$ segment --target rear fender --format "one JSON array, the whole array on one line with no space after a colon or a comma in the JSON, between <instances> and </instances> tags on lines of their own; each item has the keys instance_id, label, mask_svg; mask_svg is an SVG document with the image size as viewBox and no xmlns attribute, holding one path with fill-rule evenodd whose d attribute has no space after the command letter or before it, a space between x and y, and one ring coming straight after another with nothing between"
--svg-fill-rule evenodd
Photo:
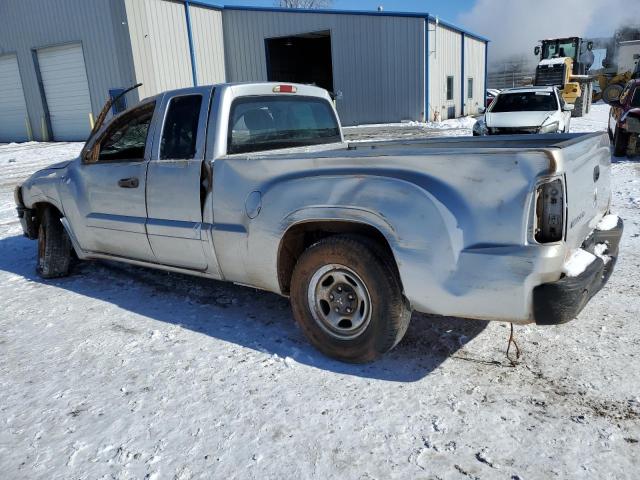
<instances>
[{"instance_id":1,"label":"rear fender","mask_svg":"<svg viewBox=\"0 0 640 480\"><path fill-rule=\"evenodd\" d=\"M461 202L457 202L453 196L446 206L429 192L410 182L396 178L371 176L301 178L274 185L263 194L263 208L260 216L248 224L247 252L251 262L246 273L252 284L270 290L279 292L277 268L280 242L290 228L304 222L346 221L367 225L376 229L384 236L392 251L408 299L416 298L424 286L423 279L414 278L416 263L421 265L420 271L438 278L446 277L457 261L458 256L463 247L463 232L458 226L461 217L470 217ZM459 205L460 211L452 212L451 205Z\"/></svg>"}]
</instances>

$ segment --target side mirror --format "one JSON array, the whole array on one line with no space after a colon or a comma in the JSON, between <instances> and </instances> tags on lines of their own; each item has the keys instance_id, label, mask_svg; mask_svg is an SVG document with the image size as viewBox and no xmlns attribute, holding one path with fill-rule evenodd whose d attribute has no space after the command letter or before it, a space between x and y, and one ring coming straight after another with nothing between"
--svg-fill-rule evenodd
<instances>
[{"instance_id":1,"label":"side mirror","mask_svg":"<svg viewBox=\"0 0 640 480\"><path fill-rule=\"evenodd\" d=\"M535 48L534 46L534 55L538 56L539 55L541 50L540 46L536 46Z\"/></svg>"},{"instance_id":2,"label":"side mirror","mask_svg":"<svg viewBox=\"0 0 640 480\"><path fill-rule=\"evenodd\" d=\"M563 108L563 111L571 112L572 111L575 109L575 105L573 104L565 104Z\"/></svg>"},{"instance_id":3,"label":"side mirror","mask_svg":"<svg viewBox=\"0 0 640 480\"><path fill-rule=\"evenodd\" d=\"M594 47L593 41L589 41L587 44L587 49L588 51L592 51L593 49L593 45Z\"/></svg>"},{"instance_id":4,"label":"side mirror","mask_svg":"<svg viewBox=\"0 0 640 480\"><path fill-rule=\"evenodd\" d=\"M479 106L478 111L480 114L484 114L486 112L486 108L484 107L480 107Z\"/></svg>"},{"instance_id":5,"label":"side mirror","mask_svg":"<svg viewBox=\"0 0 640 480\"><path fill-rule=\"evenodd\" d=\"M87 149L86 146L81 155L82 159L82 163L87 164L96 163L98 159L100 149L98 142Z\"/></svg>"}]
</instances>

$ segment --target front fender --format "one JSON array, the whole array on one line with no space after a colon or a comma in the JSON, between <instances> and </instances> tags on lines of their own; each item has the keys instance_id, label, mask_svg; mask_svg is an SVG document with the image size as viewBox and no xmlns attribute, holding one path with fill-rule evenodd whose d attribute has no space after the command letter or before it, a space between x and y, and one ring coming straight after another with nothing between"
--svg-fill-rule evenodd
<instances>
[{"instance_id":1,"label":"front fender","mask_svg":"<svg viewBox=\"0 0 640 480\"><path fill-rule=\"evenodd\" d=\"M33 208L36 204L43 203L51 204L64 214L63 205L60 196L60 184L65 179L66 168L46 168L35 173L24 182L21 187L22 199L26 208Z\"/></svg>"}]
</instances>

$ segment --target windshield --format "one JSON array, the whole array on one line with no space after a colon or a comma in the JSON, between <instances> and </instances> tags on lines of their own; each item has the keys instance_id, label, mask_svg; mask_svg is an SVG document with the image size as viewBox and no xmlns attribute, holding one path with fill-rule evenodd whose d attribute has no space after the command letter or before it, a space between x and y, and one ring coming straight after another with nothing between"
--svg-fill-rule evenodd
<instances>
[{"instance_id":1,"label":"windshield","mask_svg":"<svg viewBox=\"0 0 640 480\"><path fill-rule=\"evenodd\" d=\"M515 92L513 93L501 93L493 103L490 109L492 113L514 112L523 111L553 111L558 109L557 101L553 92Z\"/></svg>"},{"instance_id":2,"label":"windshield","mask_svg":"<svg viewBox=\"0 0 640 480\"><path fill-rule=\"evenodd\" d=\"M542 59L547 59L565 57L570 57L575 59L577 51L577 45L575 40L563 40L554 42L547 43L543 43Z\"/></svg>"},{"instance_id":3,"label":"windshield","mask_svg":"<svg viewBox=\"0 0 640 480\"><path fill-rule=\"evenodd\" d=\"M231 109L228 144L228 154L243 153L269 150L340 142L342 141L337 120L329 102L320 98L284 96L280 97L271 95L241 98L235 101Z\"/></svg>"},{"instance_id":4,"label":"windshield","mask_svg":"<svg viewBox=\"0 0 640 480\"><path fill-rule=\"evenodd\" d=\"M633 97L631 101L631 107L636 108L640 108L640 87L639 87L635 89Z\"/></svg>"}]
</instances>

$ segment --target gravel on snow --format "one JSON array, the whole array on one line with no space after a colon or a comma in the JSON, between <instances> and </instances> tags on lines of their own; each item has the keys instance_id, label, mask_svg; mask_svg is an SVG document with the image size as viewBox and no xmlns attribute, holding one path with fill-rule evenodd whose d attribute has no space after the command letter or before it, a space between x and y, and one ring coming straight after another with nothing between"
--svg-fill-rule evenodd
<instances>
[{"instance_id":1,"label":"gravel on snow","mask_svg":"<svg viewBox=\"0 0 640 480\"><path fill-rule=\"evenodd\" d=\"M44 282L34 274L36 243L22 237L12 200L13 186L39 167L77 155L81 144L25 144L0 145L0 373L0 474L3 478L118 478L250 478L389 479L428 478L461 479L636 478L640 469L640 301L638 297L640 256L640 163L616 158L613 167L613 210L625 219L626 228L617 269L607 286L594 298L576 321L557 327L516 326L516 338L524 355L513 369L504 356L509 330L506 324L415 315L404 341L381 361L365 366L346 365L327 359L311 348L294 325L286 299L242 287L111 263L92 262L80 265L72 277ZM573 120L574 131L606 129L606 105L596 105L588 117ZM373 138L393 135L394 129L383 126L362 129ZM431 135L432 128L408 126L417 135ZM455 125L455 134L471 134L467 125Z\"/></svg>"}]
</instances>

